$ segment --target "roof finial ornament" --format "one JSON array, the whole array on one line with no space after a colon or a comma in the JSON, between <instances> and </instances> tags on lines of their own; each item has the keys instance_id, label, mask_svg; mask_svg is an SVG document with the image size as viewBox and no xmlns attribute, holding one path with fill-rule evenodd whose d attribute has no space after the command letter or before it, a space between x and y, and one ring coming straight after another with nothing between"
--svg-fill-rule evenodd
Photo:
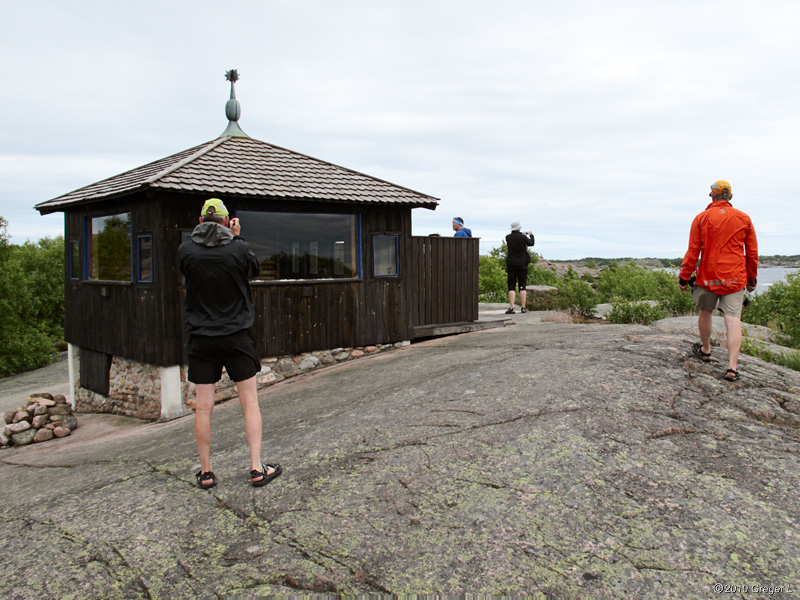
<instances>
[{"instance_id":1,"label":"roof finial ornament","mask_svg":"<svg viewBox=\"0 0 800 600\"><path fill-rule=\"evenodd\" d=\"M238 121L241 115L241 107L235 95L234 83L240 79L237 69L226 70L225 76L226 80L230 81L231 85L230 99L226 102L225 113L229 121L227 128L220 137L228 136L235 137L250 137L242 131L238 124Z\"/></svg>"}]
</instances>

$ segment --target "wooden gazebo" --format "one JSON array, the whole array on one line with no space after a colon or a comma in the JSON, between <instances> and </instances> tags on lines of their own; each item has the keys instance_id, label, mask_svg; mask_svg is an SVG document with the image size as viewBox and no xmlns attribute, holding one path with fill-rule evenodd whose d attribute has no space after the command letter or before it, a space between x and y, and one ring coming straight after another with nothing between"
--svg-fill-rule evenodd
<instances>
[{"instance_id":1,"label":"wooden gazebo","mask_svg":"<svg viewBox=\"0 0 800 600\"><path fill-rule=\"evenodd\" d=\"M235 71L230 71L231 97L225 108L229 123L224 133L216 139L36 205L41 214L65 213L66 339L81 365L75 389L79 408L166 419L182 415L185 398L185 339L182 306L183 287L176 258L177 248L196 225L200 207L207 197L219 197L242 222L242 234L262 262L261 274L252 283L257 318L253 330L262 356L273 357L327 349L409 341L436 328L477 321L478 239L417 237L411 236L411 209L436 209L439 199L249 137L238 125L240 109L234 93Z\"/></svg>"}]
</instances>

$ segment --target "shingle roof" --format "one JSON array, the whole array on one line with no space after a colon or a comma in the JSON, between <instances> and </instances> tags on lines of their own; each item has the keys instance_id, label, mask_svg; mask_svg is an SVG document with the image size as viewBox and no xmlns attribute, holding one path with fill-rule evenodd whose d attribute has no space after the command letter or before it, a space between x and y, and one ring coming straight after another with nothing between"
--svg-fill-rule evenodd
<instances>
[{"instance_id":1,"label":"shingle roof","mask_svg":"<svg viewBox=\"0 0 800 600\"><path fill-rule=\"evenodd\" d=\"M43 214L60 211L72 205L117 197L144 190L171 190L216 195L358 203L397 204L434 209L438 204L438 199L361 173L251 138L223 136L217 139L38 204L34 207Z\"/></svg>"}]
</instances>

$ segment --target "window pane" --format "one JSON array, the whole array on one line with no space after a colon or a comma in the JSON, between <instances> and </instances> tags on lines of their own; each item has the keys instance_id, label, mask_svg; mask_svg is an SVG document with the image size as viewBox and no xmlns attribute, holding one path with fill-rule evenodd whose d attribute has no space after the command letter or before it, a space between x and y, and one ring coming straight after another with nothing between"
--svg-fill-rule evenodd
<instances>
[{"instance_id":1,"label":"window pane","mask_svg":"<svg viewBox=\"0 0 800 600\"><path fill-rule=\"evenodd\" d=\"M80 245L78 241L72 240L74 241L70 241L70 279L80 279Z\"/></svg>"},{"instance_id":2,"label":"window pane","mask_svg":"<svg viewBox=\"0 0 800 600\"><path fill-rule=\"evenodd\" d=\"M242 235L261 262L261 271L257 279L264 280L351 278L358 276L358 223L356 215L305 213L283 213L252 211L236 211L242 225Z\"/></svg>"},{"instance_id":3,"label":"window pane","mask_svg":"<svg viewBox=\"0 0 800 600\"><path fill-rule=\"evenodd\" d=\"M138 264L139 282L153 282L153 263L152 240L152 235L138 236Z\"/></svg>"},{"instance_id":4,"label":"window pane","mask_svg":"<svg viewBox=\"0 0 800 600\"><path fill-rule=\"evenodd\" d=\"M89 219L90 223L88 250L89 279L119 281L131 281L131 225L130 212Z\"/></svg>"},{"instance_id":5,"label":"window pane","mask_svg":"<svg viewBox=\"0 0 800 600\"><path fill-rule=\"evenodd\" d=\"M398 275L398 236L377 236L373 239L374 269L374 276L394 276Z\"/></svg>"}]
</instances>

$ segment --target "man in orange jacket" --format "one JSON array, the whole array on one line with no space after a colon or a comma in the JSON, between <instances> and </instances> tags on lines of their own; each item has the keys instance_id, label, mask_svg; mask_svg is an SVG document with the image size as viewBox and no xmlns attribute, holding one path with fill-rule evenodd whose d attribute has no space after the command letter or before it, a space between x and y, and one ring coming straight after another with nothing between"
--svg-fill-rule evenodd
<instances>
[{"instance_id":1,"label":"man in orange jacket","mask_svg":"<svg viewBox=\"0 0 800 600\"><path fill-rule=\"evenodd\" d=\"M756 234L749 215L731 206L731 185L726 181L720 180L711 185L711 204L695 218L691 225L689 247L684 257L679 276L679 284L682 291L687 289L692 273L697 270L693 299L699 311L698 325L701 341L693 345L693 353L705 362L711 361L711 339L713 311L718 308L723 312L726 329L726 342L729 358L725 379L731 381L739 380L737 365L742 340L741 317L744 289L753 292L757 283L758 252Z\"/></svg>"}]
</instances>

